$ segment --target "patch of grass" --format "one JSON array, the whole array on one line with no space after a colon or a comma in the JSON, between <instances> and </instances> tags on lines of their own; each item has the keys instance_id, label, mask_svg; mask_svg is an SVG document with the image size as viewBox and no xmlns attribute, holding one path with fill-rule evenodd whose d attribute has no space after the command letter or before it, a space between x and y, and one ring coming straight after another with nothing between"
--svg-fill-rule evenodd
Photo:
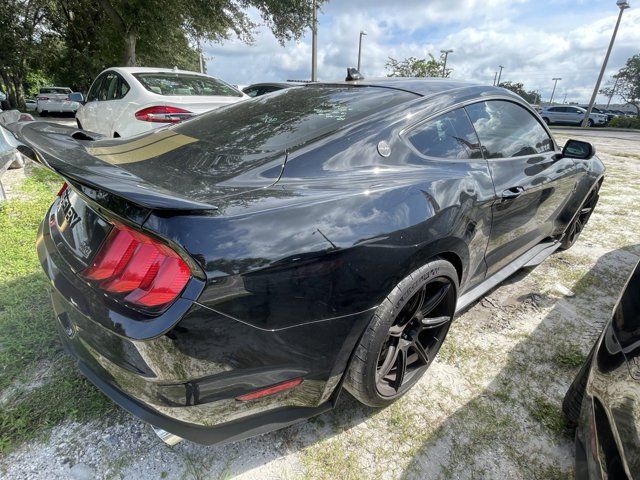
<instances>
[{"instance_id":1,"label":"patch of grass","mask_svg":"<svg viewBox=\"0 0 640 480\"><path fill-rule=\"evenodd\" d=\"M564 369L571 370L579 368L585 361L586 357L576 345L568 344L564 344L558 348L552 360L554 364Z\"/></svg>"},{"instance_id":2,"label":"patch of grass","mask_svg":"<svg viewBox=\"0 0 640 480\"><path fill-rule=\"evenodd\" d=\"M551 402L546 398L538 396L533 399L533 404L529 406L529 412L532 417L539 422L554 435L558 437L570 437L571 433L570 427L559 405Z\"/></svg>"},{"instance_id":3,"label":"patch of grass","mask_svg":"<svg viewBox=\"0 0 640 480\"><path fill-rule=\"evenodd\" d=\"M358 449L350 448L338 440L327 440L311 447L304 451L302 457L302 462L305 468L306 474L304 478L311 480L322 479L331 479L358 480L364 478L372 478L371 472L365 472L360 465L358 460L360 456Z\"/></svg>"},{"instance_id":4,"label":"patch of grass","mask_svg":"<svg viewBox=\"0 0 640 480\"><path fill-rule=\"evenodd\" d=\"M39 436L66 419L82 420L100 415L112 407L110 402L81 377L61 353L62 348L59 342L48 290L48 281L38 261L35 244L38 227L61 184L60 178L44 168L36 168L19 188L20 198L6 202L0 210L0 394L4 393L6 398L0 410L0 453L6 453L24 441ZM28 384L44 361L55 361L52 377L43 379L45 383L33 388L24 388L19 385Z\"/></svg>"},{"instance_id":5,"label":"patch of grass","mask_svg":"<svg viewBox=\"0 0 640 480\"><path fill-rule=\"evenodd\" d=\"M25 181L21 189L27 200L14 200L6 202L0 212L0 392L44 358L48 358L59 349L55 340L55 331L47 286L47 280L39 264L35 248L36 235L38 227L55 195L55 189L61 184L58 177L54 183L51 173L46 170L39 168L34 170L33 175Z\"/></svg>"},{"instance_id":6,"label":"patch of grass","mask_svg":"<svg viewBox=\"0 0 640 480\"><path fill-rule=\"evenodd\" d=\"M115 408L114 404L87 381L74 371L71 363L68 359L67 364L60 370L45 384L21 395L18 393L17 398L7 407L0 410L0 452L10 451L16 444L32 438L40 436L54 426L67 419L84 421L95 418Z\"/></svg>"},{"instance_id":7,"label":"patch of grass","mask_svg":"<svg viewBox=\"0 0 640 480\"><path fill-rule=\"evenodd\" d=\"M625 152L614 152L613 155L616 156L630 158L639 159L640 161L640 154L629 153Z\"/></svg>"}]
</instances>

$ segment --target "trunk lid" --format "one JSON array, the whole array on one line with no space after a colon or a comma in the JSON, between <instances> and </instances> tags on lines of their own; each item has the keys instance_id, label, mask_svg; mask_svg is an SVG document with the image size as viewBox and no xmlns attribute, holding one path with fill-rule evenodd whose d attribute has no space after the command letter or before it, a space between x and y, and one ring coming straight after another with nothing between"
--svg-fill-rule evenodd
<instances>
[{"instance_id":1,"label":"trunk lid","mask_svg":"<svg viewBox=\"0 0 640 480\"><path fill-rule=\"evenodd\" d=\"M219 151L204 139L182 134L171 128L162 128L139 136L122 139L102 139L97 134L95 140L77 129L44 122L13 124L10 129L23 145L20 149L28 156L57 172L71 183L82 190L85 195L110 208L115 207L118 198L126 200L128 205L155 210L216 210L216 201L222 198L269 186L278 180L286 156L281 152L270 154L251 154ZM145 214L137 213L137 217Z\"/></svg>"},{"instance_id":2,"label":"trunk lid","mask_svg":"<svg viewBox=\"0 0 640 480\"><path fill-rule=\"evenodd\" d=\"M164 97L160 103L166 106L174 106L188 110L196 114L201 114L211 110L235 103L244 99L244 97L212 96L173 96L171 97ZM154 105L158 103L153 102Z\"/></svg>"}]
</instances>

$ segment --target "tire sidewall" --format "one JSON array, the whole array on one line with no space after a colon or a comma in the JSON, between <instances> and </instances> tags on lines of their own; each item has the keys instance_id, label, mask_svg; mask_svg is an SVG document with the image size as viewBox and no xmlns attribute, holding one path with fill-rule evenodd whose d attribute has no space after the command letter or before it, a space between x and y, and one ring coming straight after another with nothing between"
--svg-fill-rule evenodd
<instances>
[{"instance_id":1,"label":"tire sidewall","mask_svg":"<svg viewBox=\"0 0 640 480\"><path fill-rule=\"evenodd\" d=\"M389 329L398 315L413 296L430 280L440 277L445 277L451 280L455 290L456 300L458 293L458 274L455 268L447 261L440 259L435 259L413 272L399 283L376 311L365 335L373 335L373 338L367 339L369 347L366 352L364 375L363 383L366 388L367 399L365 403L374 406L386 406L402 395L418 381L421 375L417 375L402 387L398 395L391 397L381 396L376 387L376 376L378 359L384 343L387 338Z\"/></svg>"}]
</instances>

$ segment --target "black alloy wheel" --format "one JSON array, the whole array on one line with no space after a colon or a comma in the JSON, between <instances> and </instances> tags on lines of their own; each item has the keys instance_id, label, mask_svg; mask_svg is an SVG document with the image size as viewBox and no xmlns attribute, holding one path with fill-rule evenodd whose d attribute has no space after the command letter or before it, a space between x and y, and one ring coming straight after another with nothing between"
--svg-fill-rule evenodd
<instances>
[{"instance_id":1,"label":"black alloy wheel","mask_svg":"<svg viewBox=\"0 0 640 480\"><path fill-rule=\"evenodd\" d=\"M456 308L459 274L452 264L440 258L436 258L413 272L402 280L379 305L355 350L346 374L345 387L359 401L369 406L380 407L388 405L408 391L420 378L431 365L449 330Z\"/></svg>"},{"instance_id":2,"label":"black alloy wheel","mask_svg":"<svg viewBox=\"0 0 640 480\"><path fill-rule=\"evenodd\" d=\"M597 187L590 192L577 215L569 226L562 240L560 249L565 250L573 246L584 229L597 203L599 197Z\"/></svg>"},{"instance_id":3,"label":"black alloy wheel","mask_svg":"<svg viewBox=\"0 0 640 480\"><path fill-rule=\"evenodd\" d=\"M394 323L389 329L387 339L379 355L376 376L376 388L382 397L393 397L401 394L405 386L415 384L414 377L420 377L432 362L448 331L455 309L455 289L451 280L445 277L438 277L425 284L423 288L414 295L397 317Z\"/></svg>"}]
</instances>

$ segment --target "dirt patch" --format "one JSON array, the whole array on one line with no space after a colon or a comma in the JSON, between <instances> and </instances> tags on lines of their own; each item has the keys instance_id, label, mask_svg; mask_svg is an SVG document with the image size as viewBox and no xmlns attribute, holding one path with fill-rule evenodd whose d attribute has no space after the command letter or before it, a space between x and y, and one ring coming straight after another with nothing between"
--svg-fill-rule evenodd
<instances>
[{"instance_id":1,"label":"dirt patch","mask_svg":"<svg viewBox=\"0 0 640 480\"><path fill-rule=\"evenodd\" d=\"M609 315L619 292L640 255L636 232L640 231L640 179L640 142L600 135L591 138L608 169L599 204L582 237L571 250L555 254L536 269L519 272L458 317L433 367L408 395L384 410L367 409L346 395L335 410L304 423L260 437L225 446L205 447L184 441L171 449L155 438L149 427L120 410L92 424L66 423L54 429L47 441L29 443L0 461L0 474L8 478L129 478L146 479L169 478L319 478L389 478L531 478L544 479L573 478L573 441L560 410L562 397ZM561 144L567 137L556 135Z\"/></svg>"}]
</instances>

